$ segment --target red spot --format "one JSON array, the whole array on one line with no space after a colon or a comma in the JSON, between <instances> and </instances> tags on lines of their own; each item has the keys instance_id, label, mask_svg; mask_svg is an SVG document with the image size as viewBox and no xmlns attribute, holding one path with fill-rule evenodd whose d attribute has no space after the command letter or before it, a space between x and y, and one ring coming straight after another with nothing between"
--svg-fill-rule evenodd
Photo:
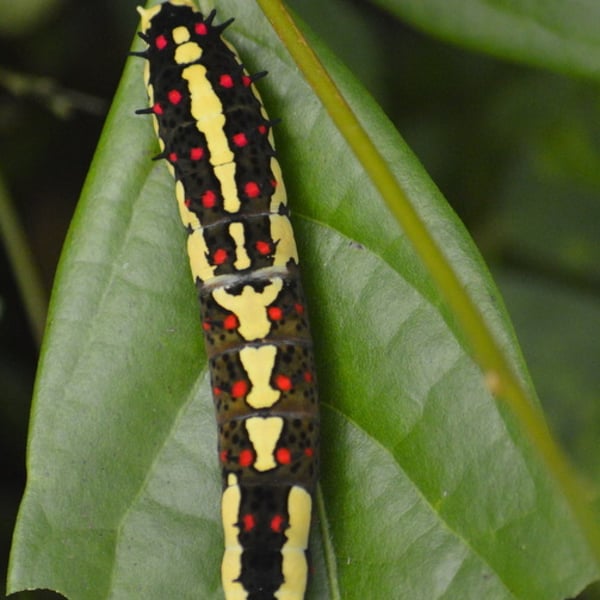
<instances>
[{"instance_id":1,"label":"red spot","mask_svg":"<svg viewBox=\"0 0 600 600\"><path fill-rule=\"evenodd\" d=\"M219 248L214 252L213 257L213 263L216 265L221 265L225 263L228 257L228 254L226 250L222 248Z\"/></svg>"},{"instance_id":2,"label":"red spot","mask_svg":"<svg viewBox=\"0 0 600 600\"><path fill-rule=\"evenodd\" d=\"M243 380L239 380L234 382L231 388L231 396L234 398L239 398L243 397L247 394L248 390L248 383Z\"/></svg>"},{"instance_id":3,"label":"red spot","mask_svg":"<svg viewBox=\"0 0 600 600\"><path fill-rule=\"evenodd\" d=\"M219 454L219 458L221 462L226 463L228 460L228 451L226 450L221 450Z\"/></svg>"},{"instance_id":4,"label":"red spot","mask_svg":"<svg viewBox=\"0 0 600 600\"><path fill-rule=\"evenodd\" d=\"M252 81L251 77L250 77L247 75L243 75L242 78L242 82L245 87L249 87L251 85Z\"/></svg>"},{"instance_id":5,"label":"red spot","mask_svg":"<svg viewBox=\"0 0 600 600\"><path fill-rule=\"evenodd\" d=\"M306 371L303 376L305 382L310 383L313 381L313 377L311 372L310 371Z\"/></svg>"},{"instance_id":6,"label":"red spot","mask_svg":"<svg viewBox=\"0 0 600 600\"><path fill-rule=\"evenodd\" d=\"M205 320L202 324L202 327L204 331L209 331L211 328L211 324L209 321Z\"/></svg>"},{"instance_id":7,"label":"red spot","mask_svg":"<svg viewBox=\"0 0 600 600\"><path fill-rule=\"evenodd\" d=\"M276 515L271 519L270 526L271 530L276 533L280 533L282 530L284 522L284 518L280 515Z\"/></svg>"},{"instance_id":8,"label":"red spot","mask_svg":"<svg viewBox=\"0 0 600 600\"><path fill-rule=\"evenodd\" d=\"M204 153L203 149L199 147L195 147L190 149L190 159L195 161L199 160L203 157Z\"/></svg>"},{"instance_id":9,"label":"red spot","mask_svg":"<svg viewBox=\"0 0 600 600\"><path fill-rule=\"evenodd\" d=\"M219 79L219 82L222 87L227 88L232 88L234 85L234 81L230 74L222 74Z\"/></svg>"},{"instance_id":10,"label":"red spot","mask_svg":"<svg viewBox=\"0 0 600 600\"><path fill-rule=\"evenodd\" d=\"M305 456L309 457L313 457L314 453L313 449L309 447L310 448L305 448L304 451Z\"/></svg>"},{"instance_id":11,"label":"red spot","mask_svg":"<svg viewBox=\"0 0 600 600\"><path fill-rule=\"evenodd\" d=\"M303 314L304 310L304 306L298 303L297 302L294 306L297 313L299 314Z\"/></svg>"},{"instance_id":12,"label":"red spot","mask_svg":"<svg viewBox=\"0 0 600 600\"><path fill-rule=\"evenodd\" d=\"M272 179L270 182L271 185L274 190L277 187L278 183L275 179Z\"/></svg>"},{"instance_id":13,"label":"red spot","mask_svg":"<svg viewBox=\"0 0 600 600\"><path fill-rule=\"evenodd\" d=\"M199 35L205 35L208 33L208 29L205 23L201 22L200 23L196 23L194 29L195 33Z\"/></svg>"},{"instance_id":14,"label":"red spot","mask_svg":"<svg viewBox=\"0 0 600 600\"><path fill-rule=\"evenodd\" d=\"M182 93L175 89L174 90L170 90L167 95L169 100L172 104L178 104L183 98Z\"/></svg>"},{"instance_id":15,"label":"red spot","mask_svg":"<svg viewBox=\"0 0 600 600\"><path fill-rule=\"evenodd\" d=\"M162 115L164 111L160 103L155 103L152 108L153 113L157 115Z\"/></svg>"},{"instance_id":16,"label":"red spot","mask_svg":"<svg viewBox=\"0 0 600 600\"><path fill-rule=\"evenodd\" d=\"M244 187L245 194L250 198L254 198L260 195L260 189L257 183L252 181L247 183L246 183Z\"/></svg>"},{"instance_id":17,"label":"red spot","mask_svg":"<svg viewBox=\"0 0 600 600\"><path fill-rule=\"evenodd\" d=\"M290 378L285 375L280 374L275 377L275 384L277 388L281 391L290 391L292 388L292 382Z\"/></svg>"},{"instance_id":18,"label":"red spot","mask_svg":"<svg viewBox=\"0 0 600 600\"><path fill-rule=\"evenodd\" d=\"M233 330L237 328L239 324L237 317L233 314L230 314L224 318L223 323L223 327L227 330Z\"/></svg>"},{"instance_id":19,"label":"red spot","mask_svg":"<svg viewBox=\"0 0 600 600\"><path fill-rule=\"evenodd\" d=\"M239 465L243 467L247 467L253 464L254 460L254 455L252 451L248 449L243 449L245 450L241 450L238 460Z\"/></svg>"},{"instance_id":20,"label":"red spot","mask_svg":"<svg viewBox=\"0 0 600 600\"><path fill-rule=\"evenodd\" d=\"M290 449L281 447L276 450L276 459L279 464L290 464L292 459Z\"/></svg>"},{"instance_id":21,"label":"red spot","mask_svg":"<svg viewBox=\"0 0 600 600\"><path fill-rule=\"evenodd\" d=\"M251 531L256 525L256 521L254 515L250 514L247 514L242 517L243 530L246 532Z\"/></svg>"},{"instance_id":22,"label":"red spot","mask_svg":"<svg viewBox=\"0 0 600 600\"><path fill-rule=\"evenodd\" d=\"M177 162L178 158L177 154L175 152L171 152L168 156L169 161L173 163Z\"/></svg>"},{"instance_id":23,"label":"red spot","mask_svg":"<svg viewBox=\"0 0 600 600\"><path fill-rule=\"evenodd\" d=\"M247 136L243 133L237 133L239 134L234 134L232 138L233 143L238 147L243 147L247 145L248 141Z\"/></svg>"},{"instance_id":24,"label":"red spot","mask_svg":"<svg viewBox=\"0 0 600 600\"><path fill-rule=\"evenodd\" d=\"M270 306L267 310L268 315L271 320L275 321L279 320L283 318L283 311L280 307L274 306Z\"/></svg>"},{"instance_id":25,"label":"red spot","mask_svg":"<svg viewBox=\"0 0 600 600\"><path fill-rule=\"evenodd\" d=\"M216 202L217 198L215 193L211 190L207 190L202 196L201 200L204 208L212 208L216 206Z\"/></svg>"},{"instance_id":26,"label":"red spot","mask_svg":"<svg viewBox=\"0 0 600 600\"><path fill-rule=\"evenodd\" d=\"M221 394L222 392L222 390L218 387L214 386L216 387L213 387L213 395L217 396Z\"/></svg>"},{"instance_id":27,"label":"red spot","mask_svg":"<svg viewBox=\"0 0 600 600\"><path fill-rule=\"evenodd\" d=\"M262 255L267 255L271 253L272 251L272 247L270 243L269 242L261 241L257 241L255 245L257 251Z\"/></svg>"},{"instance_id":28,"label":"red spot","mask_svg":"<svg viewBox=\"0 0 600 600\"><path fill-rule=\"evenodd\" d=\"M168 42L165 36L161 34L161 35L157 36L155 40L155 45L159 50L163 50L168 44Z\"/></svg>"},{"instance_id":29,"label":"red spot","mask_svg":"<svg viewBox=\"0 0 600 600\"><path fill-rule=\"evenodd\" d=\"M265 134L267 133L267 127L264 125L259 125L258 128L257 127L259 133L264 135Z\"/></svg>"},{"instance_id":30,"label":"red spot","mask_svg":"<svg viewBox=\"0 0 600 600\"><path fill-rule=\"evenodd\" d=\"M191 199L187 198L184 201L184 205L189 209L192 203Z\"/></svg>"}]
</instances>

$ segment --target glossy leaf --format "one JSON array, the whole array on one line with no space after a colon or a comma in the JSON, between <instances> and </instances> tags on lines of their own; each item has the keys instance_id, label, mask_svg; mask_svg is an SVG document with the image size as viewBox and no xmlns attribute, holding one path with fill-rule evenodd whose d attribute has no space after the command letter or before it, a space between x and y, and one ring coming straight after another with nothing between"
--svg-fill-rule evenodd
<instances>
[{"instance_id":1,"label":"glossy leaf","mask_svg":"<svg viewBox=\"0 0 600 600\"><path fill-rule=\"evenodd\" d=\"M219 20L236 13L237 21L228 32L252 72L268 67L270 74L259 86L271 116L284 119L275 132L301 256L316 344L322 403L323 435L322 509L316 514L312 547L314 574L307 598L384 599L498 598L559 599L578 592L597 572L578 528L563 498L513 418L490 395L449 309L349 150L252 3L220 2ZM141 61L129 60L62 255L37 382L28 454L29 480L14 540L8 590L49 587L73 599L128 598L221 598L219 567L222 551L216 435L196 300L185 254L185 237L175 205L172 181L164 164L150 162L157 146L149 118L132 116L135 109L146 105ZM529 389L528 377L500 299L469 236L391 125L352 77L325 52L324 60L485 316L515 370Z\"/></svg>"},{"instance_id":2,"label":"glossy leaf","mask_svg":"<svg viewBox=\"0 0 600 600\"><path fill-rule=\"evenodd\" d=\"M501 57L574 75L584 76L596 79L600 78L600 32L597 26L600 15L600 5L593 1L574 2L567 0L530 0L526 2L514 0L410 0L373 0L376 4L427 32L466 47L486 52Z\"/></svg>"}]
</instances>

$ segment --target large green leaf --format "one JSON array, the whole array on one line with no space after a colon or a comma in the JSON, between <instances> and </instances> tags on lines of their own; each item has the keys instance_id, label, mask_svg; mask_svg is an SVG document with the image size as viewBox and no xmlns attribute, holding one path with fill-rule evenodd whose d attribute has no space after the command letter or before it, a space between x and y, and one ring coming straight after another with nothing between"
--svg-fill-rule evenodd
<instances>
[{"instance_id":1,"label":"large green leaf","mask_svg":"<svg viewBox=\"0 0 600 600\"><path fill-rule=\"evenodd\" d=\"M580 75L596 79L600 78L600 30L597 25L600 19L600 4L594 0L424 0L371 0L376 4L397 15L428 32L463 46L476 49L513 60L547 68L569 74Z\"/></svg>"},{"instance_id":2,"label":"large green leaf","mask_svg":"<svg viewBox=\"0 0 600 600\"><path fill-rule=\"evenodd\" d=\"M322 496L312 539L314 574L307 598L505 599L559 599L576 593L598 573L563 496L513 418L487 391L482 373L466 350L463 333L403 234L253 2L220 1L219 19L236 14L237 20L228 32L251 70L270 69L260 88L271 116L284 118L276 133L303 264L319 364L323 419ZM53 588L74 600L151 598L220 598L219 565L222 551L215 427L194 288L189 273L171 179L164 165L149 161L157 146L149 119L133 116L133 110L146 104L141 61L128 62L62 256L36 386L28 455L29 482L16 529L10 566L9 591L35 587ZM471 240L398 134L350 74L323 51L323 59L479 307L525 387L534 395L501 301Z\"/></svg>"}]
</instances>

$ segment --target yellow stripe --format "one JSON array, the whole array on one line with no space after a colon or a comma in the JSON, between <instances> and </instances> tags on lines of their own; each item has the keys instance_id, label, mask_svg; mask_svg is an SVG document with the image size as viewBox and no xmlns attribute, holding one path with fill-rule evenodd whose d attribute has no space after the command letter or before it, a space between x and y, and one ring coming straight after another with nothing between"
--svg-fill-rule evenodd
<instances>
[{"instance_id":1,"label":"yellow stripe","mask_svg":"<svg viewBox=\"0 0 600 600\"><path fill-rule=\"evenodd\" d=\"M291 224L287 216L281 215L270 215L271 238L276 244L276 248L273 265L276 266L285 266L291 258L297 265L299 261L297 250Z\"/></svg>"},{"instance_id":2,"label":"yellow stripe","mask_svg":"<svg viewBox=\"0 0 600 600\"><path fill-rule=\"evenodd\" d=\"M247 598L247 594L242 585L235 581L241 574L241 556L243 551L238 539L238 528L236 524L238 522L241 500L241 493L236 475L229 474L227 488L223 491L221 507L222 518L225 541L225 551L221 568L223 587L226 598L236 598L243 599Z\"/></svg>"},{"instance_id":3,"label":"yellow stripe","mask_svg":"<svg viewBox=\"0 0 600 600\"><path fill-rule=\"evenodd\" d=\"M282 558L282 570L284 579L283 583L274 595L279 600L303 600L305 591L308 572L308 566L306 556L310 527L310 519L312 502L310 494L300 486L292 486L288 498L289 527L285 531L287 540L281 550Z\"/></svg>"},{"instance_id":4,"label":"yellow stripe","mask_svg":"<svg viewBox=\"0 0 600 600\"><path fill-rule=\"evenodd\" d=\"M201 223L196 215L188 209L185 203L186 196L183 184L180 180L177 180L175 184L175 190L177 202L181 220L185 227L190 227L193 229L197 229L201 227Z\"/></svg>"},{"instance_id":5,"label":"yellow stripe","mask_svg":"<svg viewBox=\"0 0 600 600\"><path fill-rule=\"evenodd\" d=\"M236 183L235 180L235 169L236 167L234 162L230 162L215 166L214 171L215 175L218 179L221 185L221 192L224 200L223 207L227 212L234 214L238 212L242 206L238 196ZM213 162L212 158L211 154L211 162Z\"/></svg>"},{"instance_id":6,"label":"yellow stripe","mask_svg":"<svg viewBox=\"0 0 600 600\"><path fill-rule=\"evenodd\" d=\"M225 118L222 112L222 105L218 96L215 92L206 76L207 70L204 65L198 64L194 64L189 66L182 70L182 76L188 83L188 88L190 92L191 108L192 115L197 122L211 122L216 119L224 124ZM222 127L216 127L217 132L216 137L222 137L226 145L226 139ZM222 142L213 140L216 146ZM229 155L233 158L233 154L229 151Z\"/></svg>"},{"instance_id":7,"label":"yellow stripe","mask_svg":"<svg viewBox=\"0 0 600 600\"><path fill-rule=\"evenodd\" d=\"M280 166L276 158L272 156L270 163L270 167L277 185L274 193L271 199L270 212L274 213L278 213L281 206L285 206L287 203L287 199L285 187Z\"/></svg>"},{"instance_id":8,"label":"yellow stripe","mask_svg":"<svg viewBox=\"0 0 600 600\"><path fill-rule=\"evenodd\" d=\"M240 222L232 222L229 227L229 234L236 244L236 260L234 263L235 270L243 270L249 268L251 265L251 260L245 248L245 233L243 224Z\"/></svg>"},{"instance_id":9,"label":"yellow stripe","mask_svg":"<svg viewBox=\"0 0 600 600\"><path fill-rule=\"evenodd\" d=\"M152 118L153 126L155 133L158 139L159 146L162 152L165 146L163 141L159 135L159 125L158 120L155 114L152 114ZM148 83L147 86L147 90L150 102L150 106L154 106L154 93L153 86ZM149 70L148 73L148 78L149 76Z\"/></svg>"},{"instance_id":10,"label":"yellow stripe","mask_svg":"<svg viewBox=\"0 0 600 600\"><path fill-rule=\"evenodd\" d=\"M205 242L202 229L196 229L188 237L187 244L187 248L193 279L199 278L202 282L214 277L216 266L210 265L207 259L208 249Z\"/></svg>"},{"instance_id":11,"label":"yellow stripe","mask_svg":"<svg viewBox=\"0 0 600 600\"><path fill-rule=\"evenodd\" d=\"M227 138L224 131L226 120L222 108L222 103L212 87L206 76L206 68L199 64L194 64L182 70L182 77L187 80L191 103L191 113L196 123L197 128L205 135L210 155L210 161L214 168L214 172L220 183L224 201L224 207L227 212L234 213L239 211L241 204L237 194L237 189L235 181L235 170L234 155L229 147Z\"/></svg>"}]
</instances>

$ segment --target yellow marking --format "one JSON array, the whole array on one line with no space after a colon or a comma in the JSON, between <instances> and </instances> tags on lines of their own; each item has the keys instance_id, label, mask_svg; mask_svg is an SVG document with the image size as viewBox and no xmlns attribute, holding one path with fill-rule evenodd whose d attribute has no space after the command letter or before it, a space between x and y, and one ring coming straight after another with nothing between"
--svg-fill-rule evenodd
<instances>
[{"instance_id":1,"label":"yellow marking","mask_svg":"<svg viewBox=\"0 0 600 600\"><path fill-rule=\"evenodd\" d=\"M283 287L283 282L281 278L274 278L263 288L262 292L257 292L251 285L245 285L240 295L231 295L223 288L216 288L212 294L214 299L219 305L235 314L239 321L238 331L245 340L250 341L264 338L270 333L271 323L267 316L267 308L277 297ZM267 348L275 348L268 345ZM253 352L256 349L250 348Z\"/></svg>"},{"instance_id":2,"label":"yellow marking","mask_svg":"<svg viewBox=\"0 0 600 600\"><path fill-rule=\"evenodd\" d=\"M149 83L150 79L150 68L149 61L145 61L145 62L143 70L143 76L144 82L148 89L148 95L150 96L151 87ZM150 98L150 105L152 106L153 101L151 97Z\"/></svg>"},{"instance_id":3,"label":"yellow marking","mask_svg":"<svg viewBox=\"0 0 600 600\"><path fill-rule=\"evenodd\" d=\"M217 111L213 113L207 113L199 118L195 116L197 128L204 133L211 153L210 162L216 169L222 165L226 165L234 161L234 156L229 147L224 131L226 120L225 115ZM192 96L192 104L195 100Z\"/></svg>"},{"instance_id":4,"label":"yellow marking","mask_svg":"<svg viewBox=\"0 0 600 600\"><path fill-rule=\"evenodd\" d=\"M266 110L261 96L259 91L256 86L252 83L250 87L252 94L256 97L259 102L260 106L260 111L261 115L265 121L269 121L269 116ZM273 132L272 127L268 133L268 140L270 144L273 149L275 147L274 142ZM243 74L248 75L248 73L245 69ZM240 63L239 57L236 53L236 57Z\"/></svg>"},{"instance_id":5,"label":"yellow marking","mask_svg":"<svg viewBox=\"0 0 600 600\"><path fill-rule=\"evenodd\" d=\"M241 204L238 197L235 179L235 172L234 153L230 150L224 130L226 120L222 110L222 103L206 77L206 68L198 63L182 69L182 77L187 80L191 103L191 113L196 122L197 127L205 136L210 154L210 161L214 168L215 175L221 184L221 190L224 200L224 209L232 214L239 211Z\"/></svg>"},{"instance_id":6,"label":"yellow marking","mask_svg":"<svg viewBox=\"0 0 600 600\"><path fill-rule=\"evenodd\" d=\"M269 121L269 116L261 100L260 112L261 110L261 115L265 121ZM275 145L273 133L273 128L270 128L268 135L268 140L272 148L275 149ZM258 92L254 86L251 87L258 96Z\"/></svg>"},{"instance_id":7,"label":"yellow marking","mask_svg":"<svg viewBox=\"0 0 600 600\"><path fill-rule=\"evenodd\" d=\"M294 549L303 551L307 549L309 536L311 512L312 500L310 495L304 488L297 486L293 486L290 491L288 498L288 513L290 516L289 527L286 531L287 541L283 549Z\"/></svg>"},{"instance_id":8,"label":"yellow marking","mask_svg":"<svg viewBox=\"0 0 600 600\"><path fill-rule=\"evenodd\" d=\"M150 22L153 17L161 11L161 5L158 5L148 9L146 9L140 6L136 8L137 12L140 14L141 20L140 28L143 32L147 31L150 27Z\"/></svg>"},{"instance_id":9,"label":"yellow marking","mask_svg":"<svg viewBox=\"0 0 600 600\"><path fill-rule=\"evenodd\" d=\"M211 266L207 259L208 249L205 242L202 229L196 229L188 237L187 244L187 248L192 274L195 281L198 277L202 282L214 277L216 266Z\"/></svg>"},{"instance_id":10,"label":"yellow marking","mask_svg":"<svg viewBox=\"0 0 600 600\"><path fill-rule=\"evenodd\" d=\"M258 100L260 104L260 108L261 114L265 119L265 120L269 120L269 118L264 106L261 95L260 95L259 91L253 83L252 83L250 87L253 94ZM245 72L246 76L249 73Z\"/></svg>"},{"instance_id":11,"label":"yellow marking","mask_svg":"<svg viewBox=\"0 0 600 600\"><path fill-rule=\"evenodd\" d=\"M247 598L246 593L242 585L236 581L241 574L241 558L243 550L238 540L238 527L241 498L241 493L236 475L229 474L226 488L222 496L221 509L225 543L225 550L221 569L223 586L226 598L232 598L236 596L240 598Z\"/></svg>"},{"instance_id":12,"label":"yellow marking","mask_svg":"<svg viewBox=\"0 0 600 600\"><path fill-rule=\"evenodd\" d=\"M162 9L162 4L159 4L151 8L146 9L138 5L137 10L141 17L141 23L140 28L143 32L147 31L150 27L150 22L154 16L159 13ZM192 7L195 12L197 11L193 3L188 0L170 0L170 4L180 6L187 6Z\"/></svg>"},{"instance_id":13,"label":"yellow marking","mask_svg":"<svg viewBox=\"0 0 600 600\"><path fill-rule=\"evenodd\" d=\"M180 26L172 29L172 36L174 41L176 45L182 44L190 40L190 34L188 28L184 26Z\"/></svg>"},{"instance_id":14,"label":"yellow marking","mask_svg":"<svg viewBox=\"0 0 600 600\"><path fill-rule=\"evenodd\" d=\"M270 219L271 237L276 244L273 266L285 266L291 258L297 265L299 263L296 245L290 221L287 216L281 215L271 215Z\"/></svg>"},{"instance_id":15,"label":"yellow marking","mask_svg":"<svg viewBox=\"0 0 600 600\"><path fill-rule=\"evenodd\" d=\"M245 242L245 236L244 227L241 222L232 222L229 227L229 233L236 245L236 259L234 266L236 270L241 270L249 268L252 265L244 244Z\"/></svg>"},{"instance_id":16,"label":"yellow marking","mask_svg":"<svg viewBox=\"0 0 600 600\"><path fill-rule=\"evenodd\" d=\"M190 227L193 229L197 229L201 227L201 224L197 216L191 211L188 208L185 204L186 197L184 187L181 181L177 180L175 184L175 192L180 215L181 220L185 227Z\"/></svg>"},{"instance_id":17,"label":"yellow marking","mask_svg":"<svg viewBox=\"0 0 600 600\"><path fill-rule=\"evenodd\" d=\"M282 557L282 570L284 582L274 594L278 600L303 600L305 591L308 571L308 566L305 552L308 546L312 500L307 491L298 486L293 486L290 490L288 498L289 527L285 532L287 540L284 544L281 551Z\"/></svg>"},{"instance_id":18,"label":"yellow marking","mask_svg":"<svg viewBox=\"0 0 600 600\"><path fill-rule=\"evenodd\" d=\"M150 27L150 22L162 9L162 4L158 4L150 8L145 8L139 5L136 9L140 15L141 20L140 27L141 31L147 31ZM190 0L170 0L170 3L176 6L189 6L196 12L198 12L195 6Z\"/></svg>"},{"instance_id":19,"label":"yellow marking","mask_svg":"<svg viewBox=\"0 0 600 600\"><path fill-rule=\"evenodd\" d=\"M245 420L245 425L248 435L256 454L256 459L253 465L256 470L263 472L276 468L277 464L274 458L275 449L283 428L284 422L281 417L251 417Z\"/></svg>"},{"instance_id":20,"label":"yellow marking","mask_svg":"<svg viewBox=\"0 0 600 600\"><path fill-rule=\"evenodd\" d=\"M235 163L233 162L217 165L214 170L216 176L219 180L221 184L221 191L224 201L223 208L230 213L237 213L241 207L241 203L238 196L236 183L235 180Z\"/></svg>"},{"instance_id":21,"label":"yellow marking","mask_svg":"<svg viewBox=\"0 0 600 600\"><path fill-rule=\"evenodd\" d=\"M222 517L224 528L225 545L227 548L239 546L238 533L236 524L239 520L239 510L241 499L241 493L238 483L238 479L235 474L231 473L228 475L227 486L222 495Z\"/></svg>"},{"instance_id":22,"label":"yellow marking","mask_svg":"<svg viewBox=\"0 0 600 600\"><path fill-rule=\"evenodd\" d=\"M164 141L160 138L159 133L159 125L157 116L152 112L152 122L156 137L157 136L160 149L163 151L164 147ZM147 91L149 99L149 105L151 108L154 104L154 93L153 86L147 82ZM146 68L148 68L148 63L146 63ZM148 72L148 78L149 76L149 70Z\"/></svg>"},{"instance_id":23,"label":"yellow marking","mask_svg":"<svg viewBox=\"0 0 600 600\"><path fill-rule=\"evenodd\" d=\"M175 62L180 65L192 63L200 59L202 55L202 50L200 46L194 42L187 42L177 47L174 56Z\"/></svg>"},{"instance_id":24,"label":"yellow marking","mask_svg":"<svg viewBox=\"0 0 600 600\"><path fill-rule=\"evenodd\" d=\"M270 212L274 213L278 213L280 206L287 204L287 199L285 187L280 166L276 158L272 156L270 163L271 170L277 184L275 191L271 199Z\"/></svg>"},{"instance_id":25,"label":"yellow marking","mask_svg":"<svg viewBox=\"0 0 600 600\"><path fill-rule=\"evenodd\" d=\"M265 345L257 348L251 347L245 347L240 350L239 355L243 366L249 379L252 384L252 388L246 397L246 403L253 408L258 409L271 407L280 399L281 392L273 389L270 385L269 382L274 366L277 349L272 345Z\"/></svg>"},{"instance_id":26,"label":"yellow marking","mask_svg":"<svg viewBox=\"0 0 600 600\"><path fill-rule=\"evenodd\" d=\"M198 64L187 66L182 72L182 77L188 82L191 98L191 109L192 115L197 121L211 119L222 113L222 105L206 76L207 71L204 65Z\"/></svg>"}]
</instances>

